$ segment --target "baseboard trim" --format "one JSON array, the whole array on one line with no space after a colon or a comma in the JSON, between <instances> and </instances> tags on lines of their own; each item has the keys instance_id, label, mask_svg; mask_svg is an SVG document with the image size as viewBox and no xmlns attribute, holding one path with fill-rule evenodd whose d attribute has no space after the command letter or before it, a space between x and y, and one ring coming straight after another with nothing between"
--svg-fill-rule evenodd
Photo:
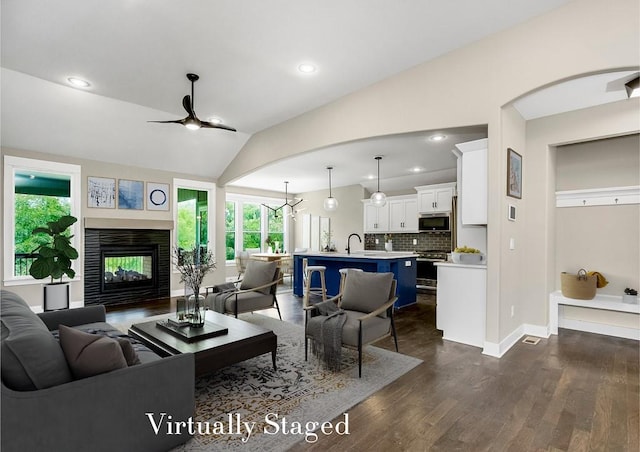
<instances>
[{"instance_id":1,"label":"baseboard trim","mask_svg":"<svg viewBox=\"0 0 640 452\"><path fill-rule=\"evenodd\" d=\"M500 358L524 336L529 335L545 338L548 338L550 334L548 326L543 326L528 324L521 324L511 333L508 336L498 343L486 341L485 340L482 353L489 356Z\"/></svg>"}]
</instances>

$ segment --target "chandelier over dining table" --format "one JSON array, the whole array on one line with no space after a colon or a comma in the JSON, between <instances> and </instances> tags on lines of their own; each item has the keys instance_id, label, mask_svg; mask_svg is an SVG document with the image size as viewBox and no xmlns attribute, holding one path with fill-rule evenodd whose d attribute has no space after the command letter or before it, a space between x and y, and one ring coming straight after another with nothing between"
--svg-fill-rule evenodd
<instances>
[{"instance_id":1,"label":"chandelier over dining table","mask_svg":"<svg viewBox=\"0 0 640 452\"><path fill-rule=\"evenodd\" d=\"M289 206L291 209L291 215L293 216L295 212L294 207L301 203L303 200L302 198L298 199L299 198L292 198L291 202L289 202L288 197L288 181L285 181L285 202L281 205L277 207L273 207L263 203L262 205L273 211L276 218L278 217L278 211L282 210L285 206Z\"/></svg>"}]
</instances>

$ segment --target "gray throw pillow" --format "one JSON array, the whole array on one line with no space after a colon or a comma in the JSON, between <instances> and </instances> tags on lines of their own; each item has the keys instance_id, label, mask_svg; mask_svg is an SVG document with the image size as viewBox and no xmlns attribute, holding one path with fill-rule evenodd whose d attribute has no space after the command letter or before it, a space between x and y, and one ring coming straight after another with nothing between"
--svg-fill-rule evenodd
<instances>
[{"instance_id":1,"label":"gray throw pillow","mask_svg":"<svg viewBox=\"0 0 640 452\"><path fill-rule=\"evenodd\" d=\"M341 303L341 309L350 310L368 313L373 311L389 300L389 296L393 279L393 273L353 272L349 272L346 281L344 292Z\"/></svg>"},{"instance_id":2,"label":"gray throw pillow","mask_svg":"<svg viewBox=\"0 0 640 452\"><path fill-rule=\"evenodd\" d=\"M129 340L123 337L118 337L116 339L120 346L128 366L136 365L141 363L141 362L133 346Z\"/></svg>"},{"instance_id":3,"label":"gray throw pillow","mask_svg":"<svg viewBox=\"0 0 640 452\"><path fill-rule=\"evenodd\" d=\"M3 290L0 295L1 339L1 347L0 354L2 362L1 366L2 380L11 389L23 391L48 388L72 381L72 376L61 348L57 341L40 318L33 312L22 298L13 292Z\"/></svg>"},{"instance_id":4,"label":"gray throw pillow","mask_svg":"<svg viewBox=\"0 0 640 452\"><path fill-rule=\"evenodd\" d=\"M249 260L246 267L245 274L240 287L241 290L252 289L269 283L273 281L277 267L277 262L267 262L255 260ZM264 294L269 294L273 287L271 286L258 291Z\"/></svg>"},{"instance_id":5,"label":"gray throw pillow","mask_svg":"<svg viewBox=\"0 0 640 452\"><path fill-rule=\"evenodd\" d=\"M60 325L59 330L60 344L73 374L76 379L85 378L118 369L127 367L127 362L125 358L121 347L118 341L108 337L87 333L64 325Z\"/></svg>"}]
</instances>

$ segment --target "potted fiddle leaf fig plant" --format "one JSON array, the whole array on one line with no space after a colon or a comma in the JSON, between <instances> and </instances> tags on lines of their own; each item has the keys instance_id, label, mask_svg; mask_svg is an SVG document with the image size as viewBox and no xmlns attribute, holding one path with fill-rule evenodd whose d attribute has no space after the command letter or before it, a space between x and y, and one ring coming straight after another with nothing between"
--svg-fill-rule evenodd
<instances>
[{"instance_id":1,"label":"potted fiddle leaf fig plant","mask_svg":"<svg viewBox=\"0 0 640 452\"><path fill-rule=\"evenodd\" d=\"M72 267L72 261L78 258L78 252L71 244L70 228L78 219L69 215L65 215L54 221L49 221L46 226L38 227L32 231L32 235L38 236L41 243L33 252L36 256L29 270L30 275L37 279L51 278L51 283L44 285L44 310L50 310L67 308L69 304L69 284L62 281L64 275L71 279L75 277L75 271Z\"/></svg>"}]
</instances>

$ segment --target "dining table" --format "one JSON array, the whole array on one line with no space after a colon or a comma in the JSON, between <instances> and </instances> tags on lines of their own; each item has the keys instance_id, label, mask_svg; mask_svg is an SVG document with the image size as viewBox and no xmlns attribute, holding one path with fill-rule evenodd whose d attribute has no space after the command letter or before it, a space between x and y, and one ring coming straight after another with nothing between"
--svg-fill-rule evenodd
<instances>
[{"instance_id":1,"label":"dining table","mask_svg":"<svg viewBox=\"0 0 640 452\"><path fill-rule=\"evenodd\" d=\"M279 261L285 259L291 258L291 254L279 253L254 253L250 255L250 259L265 261L270 262L275 261Z\"/></svg>"}]
</instances>

